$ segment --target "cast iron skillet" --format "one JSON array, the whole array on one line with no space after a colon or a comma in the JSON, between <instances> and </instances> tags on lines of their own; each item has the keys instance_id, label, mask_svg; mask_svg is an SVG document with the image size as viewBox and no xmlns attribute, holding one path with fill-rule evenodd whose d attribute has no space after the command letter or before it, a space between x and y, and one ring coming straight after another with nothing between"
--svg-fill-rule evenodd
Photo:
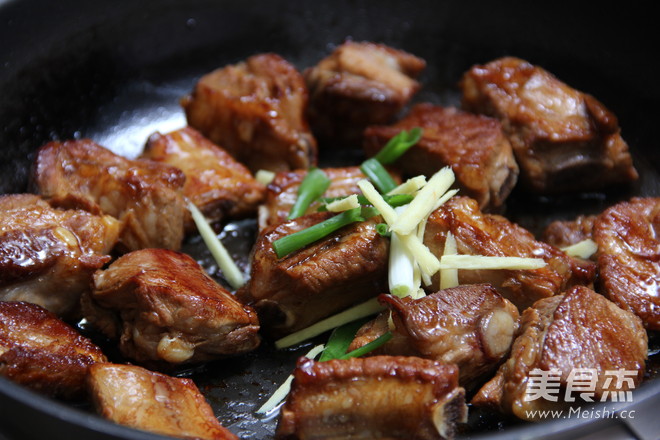
<instances>
[{"instance_id":1,"label":"cast iron skillet","mask_svg":"<svg viewBox=\"0 0 660 440\"><path fill-rule=\"evenodd\" d=\"M137 155L149 133L177 128L186 123L177 102L203 73L256 53L270 51L281 54L301 69L315 63L346 38L384 42L425 58L430 64L422 78L425 87L415 100L457 106L456 81L469 66L505 55L515 55L543 66L571 85L594 95L616 114L643 178L631 188L615 188L603 193L577 194L553 199L533 197L516 190L506 210L507 216L536 232L554 218L571 218L578 213L595 213L615 202L636 195L660 195L660 161L656 146L659 89L648 14L620 7L614 12L572 4L569 8L532 2L515 3L460 1L361 1L339 0L323 2L285 1L180 1L168 0L91 2L79 0L0 0L0 193L26 192L33 151L48 140L88 137L128 157ZM178 374L194 377L224 425L243 438L270 438L276 420L256 418L252 413L291 371L296 357L309 347L277 353L267 343L255 354L210 363ZM71 406L45 398L0 378L0 438L158 439L162 437L117 426L95 416L83 405ZM471 438L571 438L610 429L644 438L656 438L660 427L653 410L660 405L660 379L649 379L634 395L634 403L608 405L607 409L636 410L636 420L597 418L557 420L531 425L472 411L470 430L462 435ZM227 224L222 236L245 268L247 252L254 234L254 221ZM322 165L356 162L360 154L326 148L321 153ZM223 280L198 240L193 239L186 246L218 280ZM650 377L655 376L657 360L649 362ZM107 354L117 357L110 346Z\"/></svg>"}]
</instances>

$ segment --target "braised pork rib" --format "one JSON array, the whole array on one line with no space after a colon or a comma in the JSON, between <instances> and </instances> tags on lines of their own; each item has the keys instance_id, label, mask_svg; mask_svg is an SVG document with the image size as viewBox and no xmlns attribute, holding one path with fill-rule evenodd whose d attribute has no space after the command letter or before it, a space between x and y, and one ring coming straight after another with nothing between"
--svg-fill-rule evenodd
<instances>
[{"instance_id":1,"label":"braised pork rib","mask_svg":"<svg viewBox=\"0 0 660 440\"><path fill-rule=\"evenodd\" d=\"M263 169L274 171L281 171L309 167L316 164L317 156L316 141L309 129L304 114L307 106L308 94L303 77L291 64L278 55L269 53L255 55L235 65L230 65L207 74L198 81L191 95L182 100L188 123L216 144L220 145L253 172Z\"/></svg>"},{"instance_id":2,"label":"braised pork rib","mask_svg":"<svg viewBox=\"0 0 660 440\"><path fill-rule=\"evenodd\" d=\"M182 192L185 176L180 169L165 164L144 160L129 160L87 139L48 143L39 150L36 158L34 179L39 193L55 206L83 209L93 213L111 215L122 222L120 240L121 250L128 251L152 247L178 250L183 238L183 224L186 210Z\"/></svg>"},{"instance_id":3,"label":"braised pork rib","mask_svg":"<svg viewBox=\"0 0 660 440\"><path fill-rule=\"evenodd\" d=\"M118 340L121 353L126 357L145 364L157 363L178 364L200 362L248 352L256 348L260 343L258 318L254 310L236 300L234 296L208 276L194 259L182 253L161 249L145 249L123 255L103 271L98 271L94 276L93 291L82 299L84 316L90 323L111 339Z\"/></svg>"}]
</instances>

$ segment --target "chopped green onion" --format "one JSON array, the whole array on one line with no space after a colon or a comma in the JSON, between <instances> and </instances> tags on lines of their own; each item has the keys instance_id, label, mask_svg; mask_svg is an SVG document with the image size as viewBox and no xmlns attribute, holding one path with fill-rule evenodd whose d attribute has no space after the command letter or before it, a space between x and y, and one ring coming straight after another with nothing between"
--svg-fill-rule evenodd
<instances>
[{"instance_id":1,"label":"chopped green onion","mask_svg":"<svg viewBox=\"0 0 660 440\"><path fill-rule=\"evenodd\" d=\"M331 181L323 171L317 168L314 168L309 170L309 171L303 180L298 190L298 196L295 203L290 212L288 218L290 220L298 217L304 214L310 205L317 199L327 190L331 183Z\"/></svg>"},{"instance_id":2,"label":"chopped green onion","mask_svg":"<svg viewBox=\"0 0 660 440\"><path fill-rule=\"evenodd\" d=\"M385 237L389 237L391 236L391 232L389 230L389 226L385 223L380 223L376 225L376 232L380 235Z\"/></svg>"},{"instance_id":3,"label":"chopped green onion","mask_svg":"<svg viewBox=\"0 0 660 440\"><path fill-rule=\"evenodd\" d=\"M359 357L364 355L380 347L390 340L393 336L392 332L388 331L374 340L340 357L339 359L343 360L355 357Z\"/></svg>"},{"instance_id":4,"label":"chopped green onion","mask_svg":"<svg viewBox=\"0 0 660 440\"><path fill-rule=\"evenodd\" d=\"M389 289L391 294L400 297L407 296L421 286L415 284L414 268L417 264L414 257L410 251L403 243L398 233L392 233L390 241L390 246L388 276ZM406 208L398 207L394 210L398 215Z\"/></svg>"},{"instance_id":5,"label":"chopped green onion","mask_svg":"<svg viewBox=\"0 0 660 440\"><path fill-rule=\"evenodd\" d=\"M396 194L394 195L384 195L383 197L388 204L393 207L397 207L406 205L410 203L414 198L414 196L409 194Z\"/></svg>"},{"instance_id":6,"label":"chopped green onion","mask_svg":"<svg viewBox=\"0 0 660 440\"><path fill-rule=\"evenodd\" d=\"M319 335L340 326L358 319L370 316L382 311L385 307L380 304L376 297L369 300L330 317L324 319L316 323L311 326L280 339L275 342L276 348L280 349L289 347Z\"/></svg>"},{"instance_id":7,"label":"chopped green onion","mask_svg":"<svg viewBox=\"0 0 660 440\"><path fill-rule=\"evenodd\" d=\"M423 131L420 127L415 127L409 131L403 130L391 139L386 144L375 157L381 164L389 164L394 162L401 156L411 147L417 143L421 138Z\"/></svg>"},{"instance_id":8,"label":"chopped green onion","mask_svg":"<svg viewBox=\"0 0 660 440\"><path fill-rule=\"evenodd\" d=\"M366 317L341 326L334 329L319 360L321 362L333 359L337 359L346 354L347 350L361 326L367 322Z\"/></svg>"},{"instance_id":9,"label":"chopped green onion","mask_svg":"<svg viewBox=\"0 0 660 440\"><path fill-rule=\"evenodd\" d=\"M362 222L363 221L375 216L380 215L380 212L375 207L371 206L363 206L361 209Z\"/></svg>"},{"instance_id":10,"label":"chopped green onion","mask_svg":"<svg viewBox=\"0 0 660 440\"><path fill-rule=\"evenodd\" d=\"M397 187L396 183L388 172L376 158L372 158L363 162L360 169L373 183L382 194L386 193Z\"/></svg>"},{"instance_id":11,"label":"chopped green onion","mask_svg":"<svg viewBox=\"0 0 660 440\"><path fill-rule=\"evenodd\" d=\"M235 289L240 288L245 282L242 274L240 270L209 224L203 215L199 210L192 202L188 202L188 208L198 229L203 240L206 244L228 283Z\"/></svg>"},{"instance_id":12,"label":"chopped green onion","mask_svg":"<svg viewBox=\"0 0 660 440\"><path fill-rule=\"evenodd\" d=\"M273 242L273 246L278 258L282 258L292 252L302 248L328 235L344 226L354 222L363 220L361 208L355 208L342 213L310 227L281 238Z\"/></svg>"}]
</instances>

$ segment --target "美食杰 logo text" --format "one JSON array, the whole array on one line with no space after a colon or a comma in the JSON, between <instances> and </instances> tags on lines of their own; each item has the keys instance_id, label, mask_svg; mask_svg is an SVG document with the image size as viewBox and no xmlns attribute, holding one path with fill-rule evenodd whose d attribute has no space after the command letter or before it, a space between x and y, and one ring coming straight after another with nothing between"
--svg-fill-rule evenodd
<instances>
[{"instance_id":1,"label":"\u7f8e\u98df\u6770 logo text","mask_svg":"<svg viewBox=\"0 0 660 440\"><path fill-rule=\"evenodd\" d=\"M575 368L563 379L561 370L543 370L536 368L531 371L525 390L524 401L529 402L539 399L543 399L549 402L583 403L598 402L633 402L632 390L636 387L634 380L637 376L637 371L621 369L604 371L599 374L598 370L589 368ZM589 419L598 418L634 418L634 410L615 410L606 406L590 407L576 406L572 405L567 409L529 410L527 415L530 419L573 418Z\"/></svg>"}]
</instances>

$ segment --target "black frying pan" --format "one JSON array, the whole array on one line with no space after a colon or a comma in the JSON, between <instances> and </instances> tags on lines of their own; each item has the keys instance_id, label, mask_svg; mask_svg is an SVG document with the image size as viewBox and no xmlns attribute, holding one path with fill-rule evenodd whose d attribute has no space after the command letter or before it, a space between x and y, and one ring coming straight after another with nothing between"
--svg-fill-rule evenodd
<instances>
[{"instance_id":1,"label":"black frying pan","mask_svg":"<svg viewBox=\"0 0 660 440\"><path fill-rule=\"evenodd\" d=\"M0 0L0 193L26 191L33 151L48 140L89 137L123 155L136 156L150 132L177 128L186 123L177 102L203 73L259 52L276 51L302 69L315 63L345 38L383 42L425 58L430 65L422 78L425 87L415 100L455 106L460 102L455 82L470 65L511 54L543 66L571 85L596 96L618 115L625 139L630 143L642 179L631 188L614 188L604 193L576 194L551 199L533 197L516 190L507 206L507 216L536 232L554 218L571 218L578 213L595 213L615 202L636 195L660 195L660 156L656 147L659 89L657 78L657 62L650 13L620 6L611 11L600 5L593 7L529 2L419 1L229 1L121 0L98 2L75 0ZM277 421L258 419L253 412L291 371L296 357L308 347L277 353L266 344L255 354L210 363L178 374L193 376L225 426L244 438L269 439ZM42 397L0 378L0 438L156 439L160 437L114 425L94 416L85 405L67 405ZM601 431L617 437L630 434L642 439L659 437L660 421L655 414L660 403L660 379L648 379L634 395L634 402L613 406L620 409L637 411L635 419L593 418L558 420L532 425L473 411L465 438L573 438ZM228 224L224 237L243 265L254 231L253 221ZM354 162L360 153L321 150L322 165ZM184 249L199 258L212 274L223 280L198 240L192 240ZM650 376L656 376L656 355L649 364Z\"/></svg>"}]
</instances>

